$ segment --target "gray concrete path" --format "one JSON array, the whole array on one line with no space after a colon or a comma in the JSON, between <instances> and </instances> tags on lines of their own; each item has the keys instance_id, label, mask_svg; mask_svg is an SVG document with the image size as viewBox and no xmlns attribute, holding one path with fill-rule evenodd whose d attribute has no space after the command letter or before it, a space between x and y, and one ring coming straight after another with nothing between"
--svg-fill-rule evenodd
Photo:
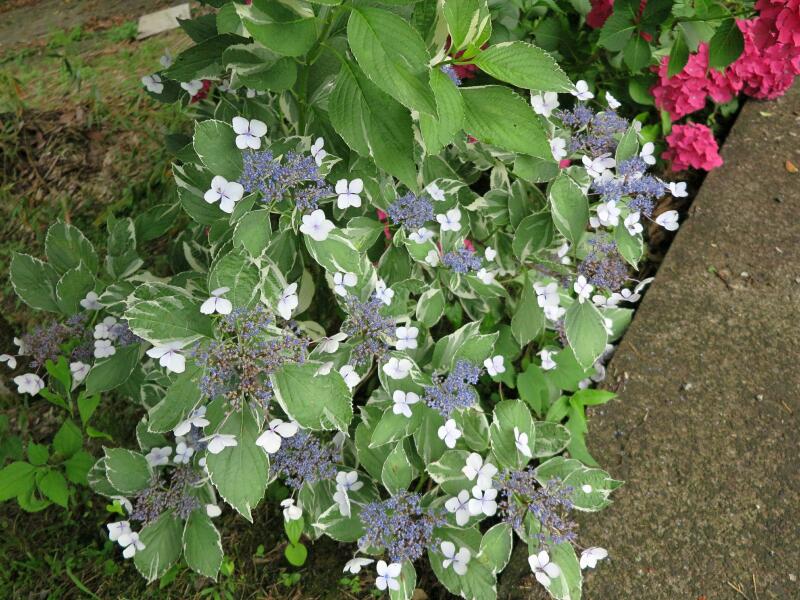
<instances>
[{"instance_id":1,"label":"gray concrete path","mask_svg":"<svg viewBox=\"0 0 800 600\"><path fill-rule=\"evenodd\" d=\"M606 511L581 518L581 542L608 548L611 559L586 576L585 597L589 600L644 599L651 600L800 599L800 269L800 174L787 171L787 160L800 167L800 83L783 98L773 102L747 102L722 150L725 166L709 174L611 364L608 387L619 387L619 399L590 415L589 447L601 465L627 484L615 494L616 502ZM515 597L540 598L539 592L525 580L500 591Z\"/></svg>"}]
</instances>

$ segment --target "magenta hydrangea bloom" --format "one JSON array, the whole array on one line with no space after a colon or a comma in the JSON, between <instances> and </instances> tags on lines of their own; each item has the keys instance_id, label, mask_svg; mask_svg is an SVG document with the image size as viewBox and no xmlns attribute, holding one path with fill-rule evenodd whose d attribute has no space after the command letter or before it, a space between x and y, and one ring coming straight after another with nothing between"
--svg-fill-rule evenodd
<instances>
[{"instance_id":1,"label":"magenta hydrangea bloom","mask_svg":"<svg viewBox=\"0 0 800 600\"><path fill-rule=\"evenodd\" d=\"M695 123L690 123L683 125L674 125L672 131L666 138L668 149L662 154L662 158L671 162L673 171L681 171L691 168L709 171L722 165L723 161L718 151L718 145L710 128L704 125Z\"/></svg>"},{"instance_id":2,"label":"magenta hydrangea bloom","mask_svg":"<svg viewBox=\"0 0 800 600\"><path fill-rule=\"evenodd\" d=\"M591 28L596 29L602 28L608 18L609 18L613 11L613 0L590 0L591 5L591 9L586 18L586 22Z\"/></svg>"},{"instance_id":3,"label":"magenta hydrangea bloom","mask_svg":"<svg viewBox=\"0 0 800 600\"><path fill-rule=\"evenodd\" d=\"M760 99L773 99L784 94L800 70L800 46L796 47L790 44L786 44L778 42L778 31L774 30L772 35L766 35L763 28L764 20L760 18L748 21L742 20L737 22L745 38L745 45L743 53L728 69L728 78L732 86L739 88L747 95Z\"/></svg>"},{"instance_id":4,"label":"magenta hydrangea bloom","mask_svg":"<svg viewBox=\"0 0 800 600\"><path fill-rule=\"evenodd\" d=\"M761 47L775 42L790 46L800 51L800 0L758 0L754 6L759 12L759 17L756 21L753 33L757 44Z\"/></svg>"}]
</instances>

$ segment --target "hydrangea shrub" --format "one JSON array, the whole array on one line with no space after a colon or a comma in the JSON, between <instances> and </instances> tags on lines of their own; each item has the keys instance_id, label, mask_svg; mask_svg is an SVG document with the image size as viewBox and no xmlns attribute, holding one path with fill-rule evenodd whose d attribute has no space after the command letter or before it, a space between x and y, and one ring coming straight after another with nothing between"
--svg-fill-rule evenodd
<instances>
[{"instance_id":1,"label":"hydrangea shrub","mask_svg":"<svg viewBox=\"0 0 800 600\"><path fill-rule=\"evenodd\" d=\"M598 466L585 447L585 407L608 402L613 394L593 389L647 282L634 280L649 222L676 230L676 211L659 212L658 200L685 190L648 174L655 148L641 139L640 125L617 114L613 95L596 99L585 81L572 82L548 53L525 41L494 42L490 11L482 0L346 5L337 2L279 3L257 0L251 5L215 1L218 11L181 24L197 43L142 81L152 97L191 104L196 120L192 137L171 136L184 228L176 238L175 274L164 279L142 270L136 242L174 213L113 222L104 271L76 232L63 244L69 260L16 257L10 275L21 298L35 308L68 316L89 311L94 350L83 384L89 393L110 392L130 397L147 411L136 428L138 449L107 447L87 475L93 490L118 502L126 517L108 525L110 536L150 582L181 558L196 572L215 578L225 554L214 518L228 509L251 521L271 486L286 488L283 509L290 561L304 561L302 538L329 537L358 547L346 570L374 569L375 585L395 599L411 597L422 560L450 593L466 598L492 599L515 542L527 546L531 571L554 598L581 598L582 573L607 555L600 547L578 553L574 511L601 511L620 484ZM493 78L480 85L462 85L461 76L475 68ZM46 382L33 388L20 384L20 392L42 393Z\"/></svg>"}]
</instances>

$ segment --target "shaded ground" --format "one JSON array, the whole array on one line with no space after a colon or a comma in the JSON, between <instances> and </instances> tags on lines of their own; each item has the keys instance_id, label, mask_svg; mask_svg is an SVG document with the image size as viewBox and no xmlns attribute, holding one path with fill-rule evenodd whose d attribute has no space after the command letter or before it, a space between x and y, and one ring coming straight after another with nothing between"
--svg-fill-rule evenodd
<instances>
[{"instance_id":1,"label":"shaded ground","mask_svg":"<svg viewBox=\"0 0 800 600\"><path fill-rule=\"evenodd\" d=\"M800 396L800 349L797 342L800 300L800 175L791 165L800 165L800 85L774 103L747 103L722 151L726 165L710 174L610 366L611 385L619 385L619 399L591 415L589 445L598 462L627 484L615 494L616 502L606 512L583 519L582 541L608 548L612 559L589 575L585 590L588 600L627 598L787 599L800 597L800 530L796 525L800 496L800 471L798 467Z\"/></svg>"}]
</instances>

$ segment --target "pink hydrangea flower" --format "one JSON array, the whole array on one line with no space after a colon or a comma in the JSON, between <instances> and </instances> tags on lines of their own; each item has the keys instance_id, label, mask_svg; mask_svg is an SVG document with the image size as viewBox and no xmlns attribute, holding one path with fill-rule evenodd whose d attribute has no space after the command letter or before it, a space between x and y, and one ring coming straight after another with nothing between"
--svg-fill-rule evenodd
<instances>
[{"instance_id":1,"label":"pink hydrangea flower","mask_svg":"<svg viewBox=\"0 0 800 600\"><path fill-rule=\"evenodd\" d=\"M613 11L614 0L591 0L591 9L586 18L586 22L591 28L596 29L602 28L608 18L609 18Z\"/></svg>"},{"instance_id":2,"label":"pink hydrangea flower","mask_svg":"<svg viewBox=\"0 0 800 600\"><path fill-rule=\"evenodd\" d=\"M708 67L708 45L704 43L699 45L698 52L690 56L683 70L672 78L667 76L669 58L664 56L657 70L660 81L651 89L657 108L668 111L672 120L677 120L686 115L701 109L705 106L708 95L716 102L726 102L731 100L738 90L724 74Z\"/></svg>"},{"instance_id":3,"label":"pink hydrangea flower","mask_svg":"<svg viewBox=\"0 0 800 600\"><path fill-rule=\"evenodd\" d=\"M762 47L776 42L794 47L800 51L800 0L758 0L754 7L760 12L753 29L753 33L758 46Z\"/></svg>"},{"instance_id":4,"label":"pink hydrangea flower","mask_svg":"<svg viewBox=\"0 0 800 600\"><path fill-rule=\"evenodd\" d=\"M709 171L722 165L723 161L718 151L718 146L711 130L705 125L694 123L673 126L672 131L666 138L668 149L662 154L662 158L672 162L672 171L682 171L691 168Z\"/></svg>"},{"instance_id":5,"label":"pink hydrangea flower","mask_svg":"<svg viewBox=\"0 0 800 600\"><path fill-rule=\"evenodd\" d=\"M763 27L764 21L760 17L754 20L741 20L737 22L745 38L745 45L743 53L728 69L728 80L746 94L759 99L773 99L784 94L800 70L800 46L796 47L776 41L779 37L776 29L771 36Z\"/></svg>"}]
</instances>

